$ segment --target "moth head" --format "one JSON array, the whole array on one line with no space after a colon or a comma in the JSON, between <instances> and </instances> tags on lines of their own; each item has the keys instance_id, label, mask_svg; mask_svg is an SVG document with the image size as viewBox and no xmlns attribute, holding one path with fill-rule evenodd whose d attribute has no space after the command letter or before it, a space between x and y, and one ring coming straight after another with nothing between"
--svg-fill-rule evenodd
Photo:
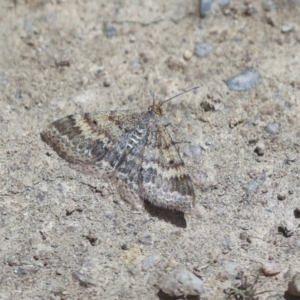
<instances>
[{"instance_id":1,"label":"moth head","mask_svg":"<svg viewBox=\"0 0 300 300\"><path fill-rule=\"evenodd\" d=\"M198 89L200 87L194 87L188 90L178 94L166 100L156 103L156 94L154 94L150 89L150 93L151 95L153 100L153 104L150 106L149 106L148 110L153 112L159 115L162 115L162 110L161 106L165 103L169 101L170 101L175 98L192 90Z\"/></svg>"},{"instance_id":2,"label":"moth head","mask_svg":"<svg viewBox=\"0 0 300 300\"><path fill-rule=\"evenodd\" d=\"M149 106L148 110L151 111L152 111L157 114L160 115L162 115L162 112L161 103L156 103L158 104L154 104L150 106Z\"/></svg>"}]
</instances>

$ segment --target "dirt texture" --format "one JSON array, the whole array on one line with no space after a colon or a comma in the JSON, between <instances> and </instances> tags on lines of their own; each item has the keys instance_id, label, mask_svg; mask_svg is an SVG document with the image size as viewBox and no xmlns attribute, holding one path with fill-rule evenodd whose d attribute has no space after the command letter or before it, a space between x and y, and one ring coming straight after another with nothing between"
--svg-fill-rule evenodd
<instances>
[{"instance_id":1,"label":"dirt texture","mask_svg":"<svg viewBox=\"0 0 300 300\"><path fill-rule=\"evenodd\" d=\"M195 273L204 283L205 292L200 299L293 299L286 293L289 281L300 269L300 188L299 184L300 110L300 1L233 1L225 8L214 6L210 15L200 19L198 1L175 0L165 1L40 0L14 1L0 0L0 216L0 299L174 299L160 291L163 277L177 269L183 269ZM193 180L197 196L195 208L189 215L146 206L138 212L123 201L111 183L77 171L41 140L40 133L50 122L70 114L96 111L134 109L146 110L152 102L149 90L155 92L162 101L194 86L200 86L198 90L183 95L164 105L164 117L175 125L175 140L192 142L179 144L182 157ZM247 91L232 91L227 87L228 80L248 69L256 71L260 79ZM198 57L194 49L200 43L207 43L211 52L205 57ZM244 284L245 277L254 287Z\"/></svg>"}]
</instances>

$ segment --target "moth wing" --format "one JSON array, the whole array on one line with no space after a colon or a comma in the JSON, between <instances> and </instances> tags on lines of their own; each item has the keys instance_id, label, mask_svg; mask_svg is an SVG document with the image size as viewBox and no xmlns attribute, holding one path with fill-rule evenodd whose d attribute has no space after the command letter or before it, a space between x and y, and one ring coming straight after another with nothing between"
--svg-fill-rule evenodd
<instances>
[{"instance_id":1,"label":"moth wing","mask_svg":"<svg viewBox=\"0 0 300 300\"><path fill-rule=\"evenodd\" d=\"M153 130L149 131L149 135L144 150L141 174L142 194L145 199L154 205L161 207L182 211L189 211L193 207L195 200L195 195L193 185L190 177L186 171L184 164L180 156L178 151L166 129L161 123L155 123Z\"/></svg>"},{"instance_id":2,"label":"moth wing","mask_svg":"<svg viewBox=\"0 0 300 300\"><path fill-rule=\"evenodd\" d=\"M141 207L143 203L143 198L142 200L140 196L141 186L141 170L143 158L143 155L146 139L139 144L134 147L131 151L124 156L117 169L113 173L112 179L116 185L118 191L122 199L130 203L137 208Z\"/></svg>"},{"instance_id":3,"label":"moth wing","mask_svg":"<svg viewBox=\"0 0 300 300\"><path fill-rule=\"evenodd\" d=\"M136 126L145 113L144 112L128 111L103 111L103 112L79 114L71 115L55 121L48 126L41 134L42 139L57 152L60 157L72 163L83 164L93 164L97 161L99 161L108 153L110 148L119 141L121 137Z\"/></svg>"}]
</instances>

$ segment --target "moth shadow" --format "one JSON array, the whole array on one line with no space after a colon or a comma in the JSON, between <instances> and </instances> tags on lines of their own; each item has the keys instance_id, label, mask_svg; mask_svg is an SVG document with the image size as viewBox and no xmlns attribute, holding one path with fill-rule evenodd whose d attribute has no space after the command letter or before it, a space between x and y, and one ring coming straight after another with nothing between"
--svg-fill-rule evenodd
<instances>
[{"instance_id":1,"label":"moth shadow","mask_svg":"<svg viewBox=\"0 0 300 300\"><path fill-rule=\"evenodd\" d=\"M179 211L171 210L164 208L158 207L154 205L147 201L144 201L144 207L147 212L152 216L170 223L178 227L182 228L186 228L187 226L186 219L185 221L184 213Z\"/></svg>"}]
</instances>

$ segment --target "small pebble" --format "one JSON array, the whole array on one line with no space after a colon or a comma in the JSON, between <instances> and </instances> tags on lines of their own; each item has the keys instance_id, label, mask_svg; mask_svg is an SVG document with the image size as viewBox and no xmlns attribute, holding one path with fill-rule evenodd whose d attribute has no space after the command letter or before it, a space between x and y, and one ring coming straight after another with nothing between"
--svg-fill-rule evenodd
<instances>
[{"instance_id":1,"label":"small pebble","mask_svg":"<svg viewBox=\"0 0 300 300\"><path fill-rule=\"evenodd\" d=\"M111 80L109 78L105 78L104 83L103 83L105 87L109 87L111 84Z\"/></svg>"},{"instance_id":2,"label":"small pebble","mask_svg":"<svg viewBox=\"0 0 300 300\"><path fill-rule=\"evenodd\" d=\"M284 23L281 28L281 32L283 33L287 33L293 30L294 28L294 24L289 22L285 23Z\"/></svg>"},{"instance_id":3,"label":"small pebble","mask_svg":"<svg viewBox=\"0 0 300 300\"><path fill-rule=\"evenodd\" d=\"M159 254L154 254L147 256L143 261L142 265L142 269L145 271L149 270L151 268L159 263L161 259Z\"/></svg>"},{"instance_id":4,"label":"small pebble","mask_svg":"<svg viewBox=\"0 0 300 300\"><path fill-rule=\"evenodd\" d=\"M232 249L233 248L233 244L231 240L230 239L226 239L226 237L222 242L222 253L225 254L229 253Z\"/></svg>"},{"instance_id":5,"label":"small pebble","mask_svg":"<svg viewBox=\"0 0 300 300\"><path fill-rule=\"evenodd\" d=\"M131 68L133 71L137 71L140 70L142 66L140 62L136 61L135 61L131 64Z\"/></svg>"},{"instance_id":6,"label":"small pebble","mask_svg":"<svg viewBox=\"0 0 300 300\"><path fill-rule=\"evenodd\" d=\"M250 182L245 185L244 189L247 193L252 194L256 192L257 192L257 191L259 187L259 183L255 180L251 180Z\"/></svg>"},{"instance_id":7,"label":"small pebble","mask_svg":"<svg viewBox=\"0 0 300 300\"><path fill-rule=\"evenodd\" d=\"M200 2L200 17L204 17L208 15L209 13L210 15L211 10L211 6L215 0L202 0L198 1Z\"/></svg>"},{"instance_id":8,"label":"small pebble","mask_svg":"<svg viewBox=\"0 0 300 300\"><path fill-rule=\"evenodd\" d=\"M19 276L23 276L27 275L27 273L26 269L25 269L21 267L19 267L17 271L17 273Z\"/></svg>"},{"instance_id":9,"label":"small pebble","mask_svg":"<svg viewBox=\"0 0 300 300\"><path fill-rule=\"evenodd\" d=\"M202 0L198 1L200 2L199 9L200 7L200 17L204 18L212 12L212 6L214 3L219 5L221 7L227 6L230 2L230 0Z\"/></svg>"},{"instance_id":10,"label":"small pebble","mask_svg":"<svg viewBox=\"0 0 300 300\"><path fill-rule=\"evenodd\" d=\"M186 60L190 60L192 56L192 52L188 50L186 50L183 55L184 59Z\"/></svg>"},{"instance_id":11,"label":"small pebble","mask_svg":"<svg viewBox=\"0 0 300 300\"><path fill-rule=\"evenodd\" d=\"M277 123L270 123L266 126L265 130L269 133L273 134L277 134L279 129L279 124Z\"/></svg>"},{"instance_id":12,"label":"small pebble","mask_svg":"<svg viewBox=\"0 0 300 300\"><path fill-rule=\"evenodd\" d=\"M291 280L288 285L288 293L291 295L296 296L300 296L300 273L296 274L295 274Z\"/></svg>"},{"instance_id":13,"label":"small pebble","mask_svg":"<svg viewBox=\"0 0 300 300\"><path fill-rule=\"evenodd\" d=\"M225 282L229 280L230 276L231 277L229 273L224 271L220 271L222 272L218 273L216 278L221 282Z\"/></svg>"},{"instance_id":14,"label":"small pebble","mask_svg":"<svg viewBox=\"0 0 300 300\"><path fill-rule=\"evenodd\" d=\"M287 221L283 220L279 225L279 227L283 232L286 237L289 237L293 235L295 230L295 226L294 225L291 221Z\"/></svg>"},{"instance_id":15,"label":"small pebble","mask_svg":"<svg viewBox=\"0 0 300 300\"><path fill-rule=\"evenodd\" d=\"M221 109L222 108L222 104L220 103L215 103L214 106L214 110L217 111Z\"/></svg>"},{"instance_id":16,"label":"small pebble","mask_svg":"<svg viewBox=\"0 0 300 300\"><path fill-rule=\"evenodd\" d=\"M110 25L105 25L103 29L103 32L107 38L110 38L108 39L112 38L117 35L117 29L114 27Z\"/></svg>"},{"instance_id":17,"label":"small pebble","mask_svg":"<svg viewBox=\"0 0 300 300\"><path fill-rule=\"evenodd\" d=\"M259 142L259 144L258 142L254 151L258 156L263 156L264 154L265 149L265 145L263 143Z\"/></svg>"},{"instance_id":18,"label":"small pebble","mask_svg":"<svg viewBox=\"0 0 300 300\"><path fill-rule=\"evenodd\" d=\"M20 267L18 268L17 273L19 276L23 276L35 274L37 271L38 270L36 266L30 265L26 265L28 266Z\"/></svg>"},{"instance_id":19,"label":"small pebble","mask_svg":"<svg viewBox=\"0 0 300 300\"><path fill-rule=\"evenodd\" d=\"M166 63L169 69L176 71L184 71L186 68L185 64L183 63L185 62L183 62L177 58L170 56L172 57L169 57L166 61Z\"/></svg>"},{"instance_id":20,"label":"small pebble","mask_svg":"<svg viewBox=\"0 0 300 300\"><path fill-rule=\"evenodd\" d=\"M27 32L27 33L32 34L34 32L32 24L30 20L29 19L25 19L24 21L24 25L25 29Z\"/></svg>"},{"instance_id":21,"label":"small pebble","mask_svg":"<svg viewBox=\"0 0 300 300\"><path fill-rule=\"evenodd\" d=\"M278 264L274 263L265 263L262 267L262 273L266 276L274 276L280 273L281 271L280 266Z\"/></svg>"},{"instance_id":22,"label":"small pebble","mask_svg":"<svg viewBox=\"0 0 300 300\"><path fill-rule=\"evenodd\" d=\"M196 56L197 56L201 58L205 58L206 57L213 51L213 47L209 44L205 43L199 43L195 45L195 51L194 49Z\"/></svg>"},{"instance_id":23,"label":"small pebble","mask_svg":"<svg viewBox=\"0 0 300 300\"><path fill-rule=\"evenodd\" d=\"M247 91L254 87L258 82L259 78L260 77L258 73L252 69L247 69L241 73L225 82L227 86L230 90L237 91Z\"/></svg>"},{"instance_id":24,"label":"small pebble","mask_svg":"<svg viewBox=\"0 0 300 300\"><path fill-rule=\"evenodd\" d=\"M282 201L283 200L287 199L286 198L286 194L282 192L281 192L277 194L277 199Z\"/></svg>"},{"instance_id":25,"label":"small pebble","mask_svg":"<svg viewBox=\"0 0 300 300\"><path fill-rule=\"evenodd\" d=\"M183 151L184 155L191 158L198 159L202 156L202 150L199 146L195 145L188 144L184 147Z\"/></svg>"},{"instance_id":26,"label":"small pebble","mask_svg":"<svg viewBox=\"0 0 300 300\"><path fill-rule=\"evenodd\" d=\"M272 11L273 12L267 12L265 16L267 23L271 25L272 26L276 26L277 20L276 16L277 17L276 13Z\"/></svg>"},{"instance_id":27,"label":"small pebble","mask_svg":"<svg viewBox=\"0 0 300 300\"><path fill-rule=\"evenodd\" d=\"M56 275L60 275L59 276L63 274L63 273L62 269L57 269L56 271Z\"/></svg>"},{"instance_id":28,"label":"small pebble","mask_svg":"<svg viewBox=\"0 0 300 300\"><path fill-rule=\"evenodd\" d=\"M99 269L97 264L94 260L89 258L85 258L80 268L73 272L73 276L78 280L85 286L97 285L98 282L100 278L100 274Z\"/></svg>"},{"instance_id":29,"label":"small pebble","mask_svg":"<svg viewBox=\"0 0 300 300\"><path fill-rule=\"evenodd\" d=\"M295 157L297 156L291 155L287 156L287 158L285 159L285 163L290 164L295 162L297 158Z\"/></svg>"},{"instance_id":30,"label":"small pebble","mask_svg":"<svg viewBox=\"0 0 300 300\"><path fill-rule=\"evenodd\" d=\"M187 297L188 295L193 296L198 296L204 293L204 282L192 273L186 270L175 270L175 271L161 279L160 287L162 291L172 297L177 297L182 296Z\"/></svg>"},{"instance_id":31,"label":"small pebble","mask_svg":"<svg viewBox=\"0 0 300 300\"><path fill-rule=\"evenodd\" d=\"M241 240L245 240L250 241L251 240L250 237L249 233L245 231L242 231L239 236Z\"/></svg>"},{"instance_id":32,"label":"small pebble","mask_svg":"<svg viewBox=\"0 0 300 300\"><path fill-rule=\"evenodd\" d=\"M300 249L300 239L297 239L294 244L296 248Z\"/></svg>"},{"instance_id":33,"label":"small pebble","mask_svg":"<svg viewBox=\"0 0 300 300\"><path fill-rule=\"evenodd\" d=\"M125 243L125 245L124 243L121 247L122 250L129 250L130 249L130 245Z\"/></svg>"},{"instance_id":34,"label":"small pebble","mask_svg":"<svg viewBox=\"0 0 300 300\"><path fill-rule=\"evenodd\" d=\"M146 235L142 237L140 239L139 237L139 242L142 244L147 245L151 245L152 243L152 239L151 235Z\"/></svg>"},{"instance_id":35,"label":"small pebble","mask_svg":"<svg viewBox=\"0 0 300 300\"><path fill-rule=\"evenodd\" d=\"M12 256L10 257L5 261L7 262L9 266L16 266L20 264L19 260L16 256Z\"/></svg>"},{"instance_id":36,"label":"small pebble","mask_svg":"<svg viewBox=\"0 0 300 300\"><path fill-rule=\"evenodd\" d=\"M131 35L130 34L129 41L132 43L134 43L136 40L135 36Z\"/></svg>"},{"instance_id":37,"label":"small pebble","mask_svg":"<svg viewBox=\"0 0 300 300\"><path fill-rule=\"evenodd\" d=\"M262 3L261 4L263 9L268 12L272 10L274 6L274 4L272 0L262 0Z\"/></svg>"},{"instance_id":38,"label":"small pebble","mask_svg":"<svg viewBox=\"0 0 300 300\"><path fill-rule=\"evenodd\" d=\"M238 268L238 264L237 263L232 261L228 261L224 267L224 270L230 274L232 274L236 273L236 269Z\"/></svg>"}]
</instances>

